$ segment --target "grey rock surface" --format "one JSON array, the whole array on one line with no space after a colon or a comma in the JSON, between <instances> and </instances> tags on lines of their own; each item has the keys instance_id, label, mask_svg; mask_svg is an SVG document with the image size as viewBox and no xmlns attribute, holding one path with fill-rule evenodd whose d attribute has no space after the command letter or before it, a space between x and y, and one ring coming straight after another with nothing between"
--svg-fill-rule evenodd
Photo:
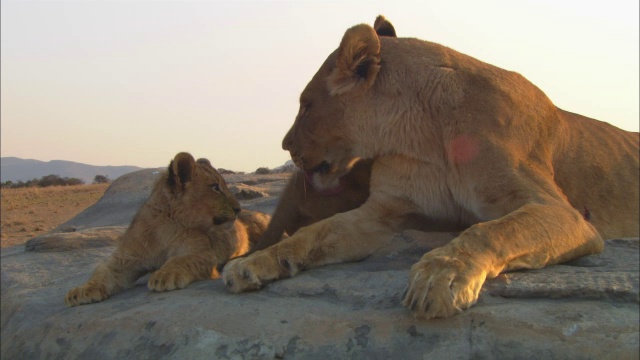
<instances>
[{"instance_id":1,"label":"grey rock surface","mask_svg":"<svg viewBox=\"0 0 640 360\"><path fill-rule=\"evenodd\" d=\"M293 278L272 283L259 291L237 295L228 293L220 280L196 282L181 290L163 293L149 292L145 286L147 277L140 279L135 287L100 303L69 308L64 305L63 298L68 290L85 282L93 269L115 249L113 239L128 223L123 215L107 221L101 218L139 206L153 174L141 172L139 181L132 177L128 185L117 180L98 203L67 224L80 230L48 234L60 238L60 247L38 248L38 241L32 241L30 251L17 247L1 249L1 358L6 359L128 358L141 359L465 359L473 358L562 359L638 359L639 342L639 276L638 239L608 239L604 253L539 270L512 272L486 282L477 305L453 318L425 321L414 319L400 302L408 277L409 268L423 253L452 239L455 234L408 231L391 238L388 245L362 262L328 266L303 272ZM248 180L270 196L241 202L245 208L272 212L287 177ZM231 183L241 180L226 178Z\"/></svg>"}]
</instances>

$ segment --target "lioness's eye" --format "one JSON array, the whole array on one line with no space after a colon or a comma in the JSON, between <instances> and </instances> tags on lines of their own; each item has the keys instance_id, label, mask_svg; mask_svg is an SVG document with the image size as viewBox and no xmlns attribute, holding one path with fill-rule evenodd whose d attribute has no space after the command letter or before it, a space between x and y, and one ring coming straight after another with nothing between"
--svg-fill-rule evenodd
<instances>
[{"instance_id":1,"label":"lioness's eye","mask_svg":"<svg viewBox=\"0 0 640 360\"><path fill-rule=\"evenodd\" d=\"M311 106L311 102L306 100L301 100L300 103L299 116L303 116L307 114Z\"/></svg>"},{"instance_id":2,"label":"lioness's eye","mask_svg":"<svg viewBox=\"0 0 640 360\"><path fill-rule=\"evenodd\" d=\"M216 183L216 184L211 185L212 190L216 191L217 192L221 192L221 190L219 184Z\"/></svg>"}]
</instances>

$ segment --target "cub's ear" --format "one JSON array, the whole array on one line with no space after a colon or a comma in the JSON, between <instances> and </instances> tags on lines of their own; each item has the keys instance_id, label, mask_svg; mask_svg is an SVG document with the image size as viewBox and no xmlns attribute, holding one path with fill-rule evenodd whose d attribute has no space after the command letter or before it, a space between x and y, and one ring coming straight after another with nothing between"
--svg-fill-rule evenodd
<instances>
[{"instance_id":1,"label":"cub's ear","mask_svg":"<svg viewBox=\"0 0 640 360\"><path fill-rule=\"evenodd\" d=\"M374 29L378 36L397 37L396 34L395 29L391 23L382 15L379 15L376 19L374 23Z\"/></svg>"},{"instance_id":2,"label":"cub's ear","mask_svg":"<svg viewBox=\"0 0 640 360\"><path fill-rule=\"evenodd\" d=\"M172 188L180 187L183 190L187 182L191 181L196 167L196 163L192 155L185 152L181 152L176 155L169 165L168 170L168 177L167 181Z\"/></svg>"},{"instance_id":3,"label":"cub's ear","mask_svg":"<svg viewBox=\"0 0 640 360\"><path fill-rule=\"evenodd\" d=\"M347 30L341 42L339 49L335 67L328 78L328 89L331 95L339 95L357 89L364 90L370 87L374 82L380 69L380 42L378 36L373 28L365 24L361 24L353 27Z\"/></svg>"}]
</instances>

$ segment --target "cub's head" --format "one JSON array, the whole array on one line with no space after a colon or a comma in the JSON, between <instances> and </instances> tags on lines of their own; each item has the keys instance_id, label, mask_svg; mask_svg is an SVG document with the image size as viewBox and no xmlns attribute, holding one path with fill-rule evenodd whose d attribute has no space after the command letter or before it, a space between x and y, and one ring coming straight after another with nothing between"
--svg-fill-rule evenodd
<instances>
[{"instance_id":1,"label":"cub's head","mask_svg":"<svg viewBox=\"0 0 640 360\"><path fill-rule=\"evenodd\" d=\"M240 210L240 204L229 191L223 178L210 163L207 159L200 159L196 160L188 153L183 152L176 155L169 165L166 177L159 185L163 186L165 197L169 203L165 206L170 211L170 215L173 220L188 228L206 231L213 226L231 226Z\"/></svg>"},{"instance_id":2,"label":"cub's head","mask_svg":"<svg viewBox=\"0 0 640 360\"><path fill-rule=\"evenodd\" d=\"M309 83L300 96L300 109L293 125L283 140L283 149L289 151L293 160L299 168L303 169L307 180L321 193L332 193L341 187L341 177L348 173L352 167L359 159L359 152L356 136L365 129L367 114L370 109L371 90L380 70L380 36L395 36L395 29L383 16L376 18L375 29L365 24L355 26L347 30L338 49L330 55Z\"/></svg>"}]
</instances>

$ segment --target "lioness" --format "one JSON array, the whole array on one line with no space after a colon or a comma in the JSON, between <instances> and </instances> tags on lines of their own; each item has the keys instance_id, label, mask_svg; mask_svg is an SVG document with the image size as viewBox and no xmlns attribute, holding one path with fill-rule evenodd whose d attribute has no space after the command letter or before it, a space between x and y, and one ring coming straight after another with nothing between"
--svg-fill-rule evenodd
<instances>
[{"instance_id":1,"label":"lioness","mask_svg":"<svg viewBox=\"0 0 640 360\"><path fill-rule=\"evenodd\" d=\"M473 305L485 280L507 270L539 268L603 250L603 238L636 237L639 232L639 135L557 108L544 93L519 74L501 69L440 45L415 39L379 37L371 27L362 23L347 30L338 49L330 55L301 94L299 112L282 145L319 190L328 191L338 185L338 179L360 159L374 159L369 198L361 207L329 218L299 230L294 235L273 246L227 264L222 275L227 287L234 292L256 289L269 281L295 275L299 270L327 264L361 259L375 251L394 233L402 229L397 217L408 212L419 212L431 218L464 222L469 228L445 246L426 253L411 269L403 303L419 318L448 317Z\"/></svg>"},{"instance_id":2,"label":"lioness","mask_svg":"<svg viewBox=\"0 0 640 360\"><path fill-rule=\"evenodd\" d=\"M148 281L148 288L155 291L165 291L183 288L191 282L218 276L216 266L225 264L230 258L245 254L266 228L270 216L257 212L241 211L239 203L229 191L223 178L205 158L197 161L188 153L178 153L171 162L167 171L157 180L149 198L138 212L129 227L119 240L115 253L96 269L87 283L68 292L65 299L66 304L73 306L102 301L125 288L133 286L136 280L149 272L153 272Z\"/></svg>"}]
</instances>

